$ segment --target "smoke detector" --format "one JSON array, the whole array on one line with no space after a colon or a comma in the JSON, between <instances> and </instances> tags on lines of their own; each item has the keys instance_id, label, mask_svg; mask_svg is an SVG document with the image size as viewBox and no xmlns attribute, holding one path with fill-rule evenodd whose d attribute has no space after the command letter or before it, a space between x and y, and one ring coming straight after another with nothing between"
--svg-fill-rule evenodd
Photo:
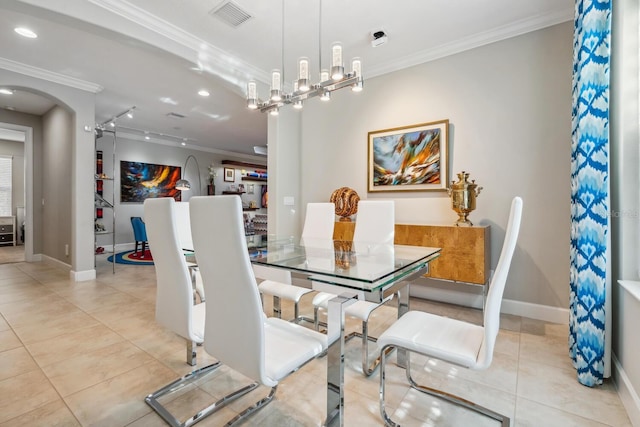
<instances>
[{"instance_id":1,"label":"smoke detector","mask_svg":"<svg viewBox=\"0 0 640 427\"><path fill-rule=\"evenodd\" d=\"M375 30L371 32L372 39L371 42L372 47L376 47L386 43L388 40L388 38L384 30L380 29L381 30Z\"/></svg>"}]
</instances>

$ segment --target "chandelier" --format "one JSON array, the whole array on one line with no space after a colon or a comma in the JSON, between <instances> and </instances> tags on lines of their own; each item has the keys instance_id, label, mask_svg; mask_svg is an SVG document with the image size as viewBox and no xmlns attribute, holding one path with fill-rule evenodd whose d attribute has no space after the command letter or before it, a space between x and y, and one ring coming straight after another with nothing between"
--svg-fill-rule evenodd
<instances>
[{"instance_id":1,"label":"chandelier","mask_svg":"<svg viewBox=\"0 0 640 427\"><path fill-rule=\"evenodd\" d=\"M278 115L280 107L291 103L295 109L301 109L305 100L315 97L319 97L324 101L330 100L332 91L349 87L355 92L363 90L362 64L361 59L357 57L351 60L351 72L345 72L342 44L338 42L333 43L331 47L331 65L330 70L322 69L321 43L322 11L322 0L319 0L319 44L318 51L320 72L318 81L314 85L310 76L310 63L307 57L299 58L297 66L297 78L293 83L293 92L287 93L284 89L284 0L282 0L282 67L271 72L271 80L270 97L264 101L258 98L257 83L254 79L247 83L247 105L249 109L264 112L268 112L272 115Z\"/></svg>"}]
</instances>

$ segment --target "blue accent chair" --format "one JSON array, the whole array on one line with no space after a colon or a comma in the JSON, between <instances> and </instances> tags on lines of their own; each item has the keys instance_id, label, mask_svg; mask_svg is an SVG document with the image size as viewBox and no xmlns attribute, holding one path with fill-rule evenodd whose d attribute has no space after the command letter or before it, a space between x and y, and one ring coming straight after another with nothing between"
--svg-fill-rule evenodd
<instances>
[{"instance_id":1,"label":"blue accent chair","mask_svg":"<svg viewBox=\"0 0 640 427\"><path fill-rule=\"evenodd\" d=\"M141 217L131 217L131 221L134 233L135 243L135 253L139 252L138 251L138 246L140 242L141 244L142 255L141 258L145 257L144 256L147 244L147 237L145 224Z\"/></svg>"}]
</instances>

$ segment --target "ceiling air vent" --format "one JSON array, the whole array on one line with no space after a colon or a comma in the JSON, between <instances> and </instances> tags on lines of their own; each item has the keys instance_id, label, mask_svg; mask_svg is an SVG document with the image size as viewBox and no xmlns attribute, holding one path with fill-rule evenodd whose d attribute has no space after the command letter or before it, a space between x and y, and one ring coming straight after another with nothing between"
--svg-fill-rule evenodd
<instances>
[{"instance_id":1,"label":"ceiling air vent","mask_svg":"<svg viewBox=\"0 0 640 427\"><path fill-rule=\"evenodd\" d=\"M252 16L243 10L235 3L231 1L223 1L222 3L210 11L209 14L217 17L226 23L234 27L237 27L248 20L252 18Z\"/></svg>"},{"instance_id":2,"label":"ceiling air vent","mask_svg":"<svg viewBox=\"0 0 640 427\"><path fill-rule=\"evenodd\" d=\"M177 119L182 119L186 117L187 116L178 113L172 112L171 112L166 115L168 118Z\"/></svg>"}]
</instances>

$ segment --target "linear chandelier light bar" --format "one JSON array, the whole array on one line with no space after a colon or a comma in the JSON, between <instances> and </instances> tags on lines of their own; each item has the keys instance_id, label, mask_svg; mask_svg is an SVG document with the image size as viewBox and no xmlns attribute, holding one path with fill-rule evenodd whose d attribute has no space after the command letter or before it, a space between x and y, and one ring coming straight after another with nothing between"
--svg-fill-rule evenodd
<instances>
[{"instance_id":1,"label":"linear chandelier light bar","mask_svg":"<svg viewBox=\"0 0 640 427\"><path fill-rule=\"evenodd\" d=\"M265 101L259 99L257 91L257 83L254 79L247 83L247 107L252 110L259 110L263 112L268 112L272 115L278 115L279 108L288 104L292 104L294 108L299 109L303 107L304 101L310 98L317 97L324 101L330 100L332 91L349 87L355 92L363 90L362 64L361 59L357 57L352 60L350 73L345 73L342 44L337 42L332 45L331 52L331 65L330 72L322 67L321 45L322 11L322 0L319 0L319 47L318 51L320 74L318 83L312 85L309 73L310 64L308 58L303 57L298 60L298 73L297 78L293 83L293 92L287 93L283 90L284 72L284 0L282 0L282 68L273 70L271 82L270 98Z\"/></svg>"}]
</instances>

